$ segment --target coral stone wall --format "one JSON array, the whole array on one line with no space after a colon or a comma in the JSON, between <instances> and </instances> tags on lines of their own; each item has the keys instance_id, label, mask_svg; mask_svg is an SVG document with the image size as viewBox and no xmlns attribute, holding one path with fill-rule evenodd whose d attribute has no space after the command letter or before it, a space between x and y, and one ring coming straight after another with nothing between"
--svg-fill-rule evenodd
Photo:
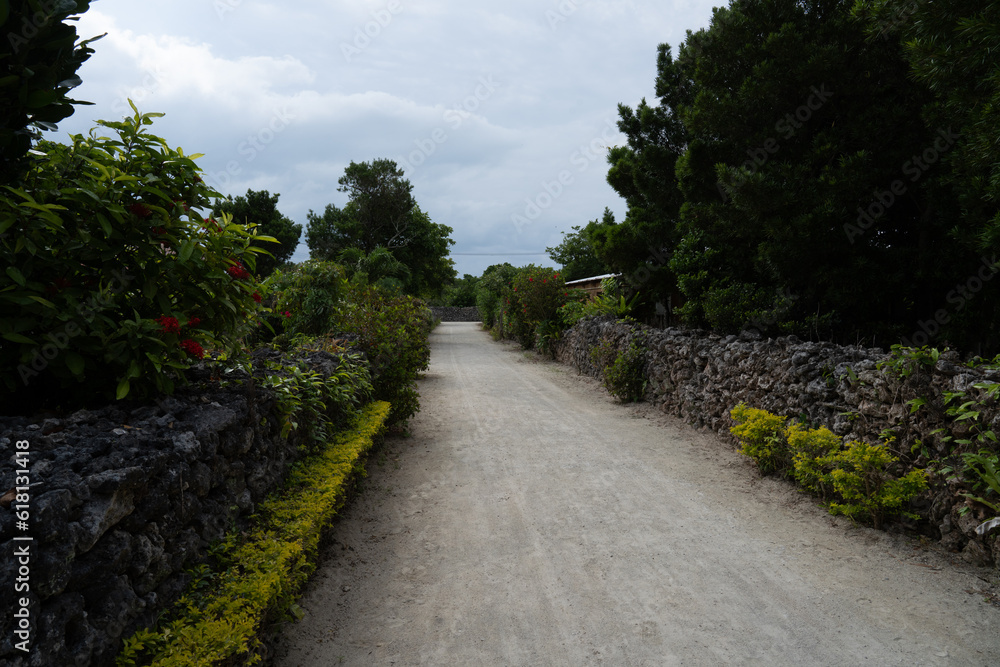
<instances>
[{"instance_id":1,"label":"coral stone wall","mask_svg":"<svg viewBox=\"0 0 1000 667\"><path fill-rule=\"evenodd\" d=\"M444 322L477 322L481 321L481 317L477 307L431 307L430 309L436 319L439 319Z\"/></svg>"},{"instance_id":2,"label":"coral stone wall","mask_svg":"<svg viewBox=\"0 0 1000 667\"><path fill-rule=\"evenodd\" d=\"M32 629L30 653L18 650L12 613L0 616L0 664L13 666L110 665L124 637L149 624L178 598L189 578L183 571L204 560L207 546L252 513L256 504L281 483L291 462L304 452L295 436L279 438L280 421L272 394L255 390L244 376L241 386L191 389L147 405L78 411L68 416L0 418L0 493L15 486L18 441L27 441L29 530L23 533L15 523L16 503L0 502L0 586L4 601L27 596ZM30 592L13 594L17 572L15 550L29 546ZM326 353L312 353L311 366L327 375L337 365ZM30 542L12 540L13 535L33 537Z\"/></svg>"},{"instance_id":3,"label":"coral stone wall","mask_svg":"<svg viewBox=\"0 0 1000 667\"><path fill-rule=\"evenodd\" d=\"M944 353L932 369L922 368L904 379L877 369L878 362L889 357L883 350L804 341L792 336L766 340L754 332L723 337L703 331L676 328L654 329L605 317L583 320L565 333L557 351L557 358L596 378L600 372L590 361L590 349L606 338L622 351L636 338L647 350L645 399L672 415L731 439L729 411L740 402L790 417L802 416L815 424L823 424L847 441L856 439L875 443L888 429L896 438L895 449L908 453L918 441L929 447L931 458L946 454L944 442L931 432L947 425L957 438L965 434L945 416L942 394L946 391L963 391L980 381L1000 381L1000 372L973 369L960 365L957 353ZM982 539L973 530L985 517L981 507L975 507L957 495L944 480L937 479L927 504L915 509L927 517L932 531L951 549L961 550L968 560L979 563L1000 563L1000 543L993 534ZM981 418L1000 434L1000 411L993 407ZM922 396L929 404L912 415L907 402ZM916 460L917 468L928 464L926 456ZM966 504L972 511L958 512Z\"/></svg>"}]
</instances>

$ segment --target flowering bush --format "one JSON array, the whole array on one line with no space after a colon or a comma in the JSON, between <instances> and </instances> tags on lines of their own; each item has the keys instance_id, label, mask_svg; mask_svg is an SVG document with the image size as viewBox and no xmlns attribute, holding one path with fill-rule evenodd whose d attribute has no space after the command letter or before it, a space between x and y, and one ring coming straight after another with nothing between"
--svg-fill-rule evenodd
<instances>
[{"instance_id":1,"label":"flowering bush","mask_svg":"<svg viewBox=\"0 0 1000 667\"><path fill-rule=\"evenodd\" d=\"M101 136L96 127L89 136L75 135L69 145L41 141L20 187L6 187L0 202L0 300L0 394L9 410L15 397L31 407L53 394L62 398L75 389L80 396L127 395L155 390L170 392L183 371L203 357L205 346L225 352L236 349L260 307L252 297L258 289L245 267L255 265L254 239L269 240L228 219L204 220L195 211L211 209L211 200L220 195L203 183L194 159L144 130L161 114L140 114L133 105L134 115L119 122L98 122L113 138Z\"/></svg>"},{"instance_id":2,"label":"flowering bush","mask_svg":"<svg viewBox=\"0 0 1000 667\"><path fill-rule=\"evenodd\" d=\"M299 334L318 336L327 335L336 326L348 285L344 269L331 261L309 260L285 270L277 270L269 276L262 288L272 296L267 301L272 307L268 322L275 335L285 334L289 338ZM267 338L266 333L262 332L262 337Z\"/></svg>"},{"instance_id":3,"label":"flowering bush","mask_svg":"<svg viewBox=\"0 0 1000 667\"><path fill-rule=\"evenodd\" d=\"M542 322L549 320L557 320L559 308L566 303L568 296L564 280L559 273L550 269L530 265L519 270L513 279L504 306L506 334L519 342L526 350L534 347L536 330Z\"/></svg>"},{"instance_id":4,"label":"flowering bush","mask_svg":"<svg viewBox=\"0 0 1000 667\"><path fill-rule=\"evenodd\" d=\"M350 287L346 300L348 305L343 309L337 331L354 339L353 348L363 353L369 361L374 389L373 400L385 400L393 404L389 424L404 422L419 410L419 396L416 386L417 375L428 367L430 356L428 335L433 325L433 319L430 311L423 302L413 297L392 295L375 286Z\"/></svg>"}]
</instances>

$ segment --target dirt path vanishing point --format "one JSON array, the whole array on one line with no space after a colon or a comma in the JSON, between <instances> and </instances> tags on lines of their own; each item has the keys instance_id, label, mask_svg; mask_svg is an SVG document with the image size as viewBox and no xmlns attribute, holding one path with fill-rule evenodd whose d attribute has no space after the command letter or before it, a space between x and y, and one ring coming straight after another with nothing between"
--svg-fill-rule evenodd
<instances>
[{"instance_id":1,"label":"dirt path vanishing point","mask_svg":"<svg viewBox=\"0 0 1000 667\"><path fill-rule=\"evenodd\" d=\"M411 422L411 437L390 440L370 464L364 491L341 516L302 602L306 618L288 627L274 649L280 667L346 665L795 665L1000 665L1000 611L979 592L996 573L967 565L918 542L862 528L832 517L786 483L759 478L750 463L715 435L700 433L651 409L618 405L593 380L493 341L476 324L444 323L433 332L431 368L420 384L422 411Z\"/></svg>"}]
</instances>

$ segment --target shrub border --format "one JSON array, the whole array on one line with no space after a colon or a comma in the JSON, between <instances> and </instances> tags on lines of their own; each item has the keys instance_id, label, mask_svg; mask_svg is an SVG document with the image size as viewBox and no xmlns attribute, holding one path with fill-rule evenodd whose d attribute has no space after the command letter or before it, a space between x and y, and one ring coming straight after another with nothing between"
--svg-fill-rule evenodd
<instances>
[{"instance_id":1,"label":"shrub border","mask_svg":"<svg viewBox=\"0 0 1000 667\"><path fill-rule=\"evenodd\" d=\"M247 535L230 534L225 541L231 564L220 576L216 591L196 601L190 592L180 599L174 609L180 615L156 631L140 630L127 640L117 660L118 665L147 664L157 666L208 667L220 661L242 657L249 665L259 662L259 631L267 618L284 612L314 569L321 534L344 503L350 483L356 474L364 474L364 457L384 429L391 405L380 400L365 406L353 425L332 439L325 450L296 464L291 471L282 491L261 503L256 524ZM139 660L150 651L155 653L152 659Z\"/></svg>"}]
</instances>

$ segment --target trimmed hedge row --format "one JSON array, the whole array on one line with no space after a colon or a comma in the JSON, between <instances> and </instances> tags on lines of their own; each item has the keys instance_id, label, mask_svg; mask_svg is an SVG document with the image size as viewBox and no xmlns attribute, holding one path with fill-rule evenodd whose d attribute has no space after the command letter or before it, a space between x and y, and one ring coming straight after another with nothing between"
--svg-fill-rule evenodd
<instances>
[{"instance_id":1,"label":"trimmed hedge row","mask_svg":"<svg viewBox=\"0 0 1000 667\"><path fill-rule=\"evenodd\" d=\"M116 664L189 667L210 666L220 661L241 658L249 664L259 663L260 633L269 622L285 615L314 567L320 536L344 502L351 481L364 473L364 457L383 430L391 408L387 402L369 403L353 426L334 438L324 451L294 465L283 490L260 505L257 525L246 535L229 534L215 555L223 566L222 572L201 571L185 596L176 604L177 616L156 630L142 630L127 640ZM210 583L209 592L200 589Z\"/></svg>"}]
</instances>

